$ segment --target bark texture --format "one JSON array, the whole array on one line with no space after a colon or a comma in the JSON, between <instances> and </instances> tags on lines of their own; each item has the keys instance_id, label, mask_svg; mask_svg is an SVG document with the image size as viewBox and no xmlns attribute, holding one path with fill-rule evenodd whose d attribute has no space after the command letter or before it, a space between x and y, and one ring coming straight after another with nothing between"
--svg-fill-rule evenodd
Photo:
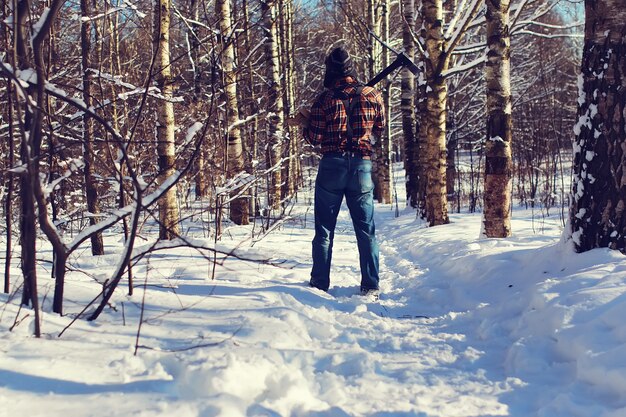
<instances>
[{"instance_id":1,"label":"bark texture","mask_svg":"<svg viewBox=\"0 0 626 417\"><path fill-rule=\"evenodd\" d=\"M86 113L83 117L83 152L84 166L83 170L86 198L88 210L92 215L89 219L90 225L95 225L97 222L97 216L100 212L98 201L98 196L93 168L94 162L94 155L93 142L94 132L93 119ZM81 60L82 68L83 100L87 107L92 107L90 62L91 46L91 39L92 27L90 18L90 5L89 0L81 0L80 4L81 10L81 14L84 19L81 23ZM91 235L91 249L92 255L104 255L104 246L101 231Z\"/></svg>"},{"instance_id":2,"label":"bark texture","mask_svg":"<svg viewBox=\"0 0 626 417\"><path fill-rule=\"evenodd\" d=\"M274 168L270 175L269 196L269 207L275 209L280 206L281 198L281 160L284 137L284 125L283 102L281 87L279 53L279 44L276 5L274 0L263 0L261 4L266 38L265 46L266 64L266 70L268 85L268 133L269 141L267 149L267 159L269 167Z\"/></svg>"},{"instance_id":3,"label":"bark texture","mask_svg":"<svg viewBox=\"0 0 626 417\"><path fill-rule=\"evenodd\" d=\"M157 107L157 120L156 133L159 175L159 183L162 183L175 172L175 122L173 104L171 100L173 95L173 90L171 73L169 39L170 41L170 0L160 0L155 2L154 25L154 47L156 51L155 69L156 73L155 79L163 97ZM160 223L159 232L160 239L168 240L175 239L179 234L179 217L176 196L176 187L171 187L159 201L159 219Z\"/></svg>"},{"instance_id":4,"label":"bark texture","mask_svg":"<svg viewBox=\"0 0 626 417\"><path fill-rule=\"evenodd\" d=\"M487 137L485 149L485 169L484 192L483 233L486 237L495 238L503 238L511 236L511 191L512 169L511 143L512 135L512 120L511 115L512 109L510 79L510 67L509 0L486 0L487 41L488 45L487 60L485 71L487 90Z\"/></svg>"},{"instance_id":5,"label":"bark texture","mask_svg":"<svg viewBox=\"0 0 626 417\"><path fill-rule=\"evenodd\" d=\"M378 201L384 204L391 204L391 163L390 159L391 141L391 99L390 95L391 85L391 81L388 79L383 81L382 85L383 91L384 110L389 121L386 126L385 130L380 139L380 146L377 147L378 153L376 158L377 166L377 197ZM381 5L381 29L382 39L389 44L390 29L389 24L390 0L382 0ZM382 67L385 68L390 64L389 51L386 47L381 50L382 56Z\"/></svg>"},{"instance_id":6,"label":"bark texture","mask_svg":"<svg viewBox=\"0 0 626 417\"><path fill-rule=\"evenodd\" d=\"M414 158L417 145L416 126L415 97L416 92L415 87L415 77L413 73L407 69L403 69L401 83L401 107L402 117L404 165L406 174L406 194L407 202L411 207L416 208L418 200L418 182L417 169L418 161ZM415 27L415 0L403 0L402 4L403 20L403 44L405 52L410 59L414 61L415 55L415 46L412 32Z\"/></svg>"},{"instance_id":7,"label":"bark texture","mask_svg":"<svg viewBox=\"0 0 626 417\"><path fill-rule=\"evenodd\" d=\"M586 15L585 38L579 84L578 114L579 120L575 127L574 158L574 172L570 218L571 232L576 251L582 252L599 247L607 247L626 252L626 133L625 129L626 93L626 45L624 39L626 32L626 8L621 0L585 0Z\"/></svg>"},{"instance_id":8,"label":"bark texture","mask_svg":"<svg viewBox=\"0 0 626 417\"><path fill-rule=\"evenodd\" d=\"M239 125L239 115L237 93L237 82L235 70L235 51L232 32L230 0L216 0L216 8L219 18L223 44L222 59L223 84L226 101L227 123L227 179L232 180L244 173L244 161L241 131ZM235 187L231 193L230 218L235 224L242 225L249 223L248 199L243 196L236 197L240 191L240 187Z\"/></svg>"},{"instance_id":9,"label":"bark texture","mask_svg":"<svg viewBox=\"0 0 626 417\"><path fill-rule=\"evenodd\" d=\"M444 55L443 16L442 0L423 0L422 9L426 50L428 56L426 60L427 106L425 125L427 140L424 151L426 183L426 217L430 226L440 225L449 223L446 190L446 119L447 87L446 82L442 74L447 68L449 59Z\"/></svg>"},{"instance_id":10,"label":"bark texture","mask_svg":"<svg viewBox=\"0 0 626 417\"><path fill-rule=\"evenodd\" d=\"M295 102L296 98L295 89L295 55L294 50L293 27L294 12L293 9L293 0L281 0L281 16L282 20L281 27L282 55L284 102L284 116L288 117L295 112ZM294 126L287 126L288 139L285 143L285 160L284 164L283 199L290 197L296 192L300 167L298 155L300 154L297 128Z\"/></svg>"}]
</instances>

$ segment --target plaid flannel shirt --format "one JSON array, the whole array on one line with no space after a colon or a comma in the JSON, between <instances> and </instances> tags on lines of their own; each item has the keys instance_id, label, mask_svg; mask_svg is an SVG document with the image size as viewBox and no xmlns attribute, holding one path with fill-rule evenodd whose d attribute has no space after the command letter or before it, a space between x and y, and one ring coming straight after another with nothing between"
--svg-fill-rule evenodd
<instances>
[{"instance_id":1,"label":"plaid flannel shirt","mask_svg":"<svg viewBox=\"0 0 626 417\"><path fill-rule=\"evenodd\" d=\"M342 91L351 96L355 94L359 84L351 77L346 77L337 81L335 88L324 91L312 105L309 126L304 132L305 136L313 145L321 145L321 154L332 152L342 152L347 150L347 112L341 99L337 97L336 90ZM372 154L372 145L370 138L373 133L379 137L385 126L385 118L383 101L381 93L372 87L364 86L354 110L352 121L353 136L352 143L352 151L359 153L363 156L368 156Z\"/></svg>"}]
</instances>

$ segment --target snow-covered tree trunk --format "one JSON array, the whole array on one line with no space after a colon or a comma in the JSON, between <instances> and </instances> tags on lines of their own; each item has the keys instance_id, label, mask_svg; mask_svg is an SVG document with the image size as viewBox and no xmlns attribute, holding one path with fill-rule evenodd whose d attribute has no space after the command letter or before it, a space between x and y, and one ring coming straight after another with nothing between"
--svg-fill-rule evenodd
<instances>
[{"instance_id":1,"label":"snow-covered tree trunk","mask_svg":"<svg viewBox=\"0 0 626 417\"><path fill-rule=\"evenodd\" d=\"M402 117L404 165L406 174L406 191L407 203L413 208L417 207L417 195L418 185L417 168L418 162L414 158L417 145L416 138L415 85L415 77L413 73L407 69L403 69L401 83L401 107ZM413 61L415 57L415 46L413 36L413 32L415 28L415 0L402 0L403 27L403 44L406 55Z\"/></svg>"},{"instance_id":2,"label":"snow-covered tree trunk","mask_svg":"<svg viewBox=\"0 0 626 417\"><path fill-rule=\"evenodd\" d=\"M377 188L376 197L380 203L387 204L391 204L391 165L390 161L391 139L391 81L387 79L382 82L383 94L383 99L385 107L384 111L388 118L388 122L385 131L381 136L379 146L374 148L378 151L376 156L377 174ZM381 29L382 39L389 44L389 24L390 0L382 0L381 5ZM382 48L382 68L386 68L390 64L389 55L389 50L386 48Z\"/></svg>"},{"instance_id":3,"label":"snow-covered tree trunk","mask_svg":"<svg viewBox=\"0 0 626 417\"><path fill-rule=\"evenodd\" d=\"M280 31L280 37L282 46L281 51L283 74L284 112L284 117L287 118L295 111L295 82L293 24L293 0L280 0L280 16L281 20ZM295 126L287 126L288 141L285 141L283 170L283 179L282 199L287 198L295 193L296 189L297 177L299 169L297 130Z\"/></svg>"},{"instance_id":4,"label":"snow-covered tree trunk","mask_svg":"<svg viewBox=\"0 0 626 417\"><path fill-rule=\"evenodd\" d=\"M159 183L163 183L167 178L174 174L176 161L175 150L175 120L172 100L173 92L170 58L170 0L155 0L153 44L156 52L155 67L156 74L155 79L163 97L157 105L157 120L156 133L159 175ZM159 201L159 238L167 240L175 239L179 234L179 217L176 196L176 189L172 186Z\"/></svg>"},{"instance_id":5,"label":"snow-covered tree trunk","mask_svg":"<svg viewBox=\"0 0 626 417\"><path fill-rule=\"evenodd\" d=\"M224 88L226 100L227 124L227 167L226 172L227 180L231 180L244 173L244 162L241 132L239 125L239 116L235 67L235 51L233 39L234 35L230 17L231 13L230 0L216 0L216 6L222 38L223 48L221 58ZM249 223L248 199L241 196L230 201L230 219L236 224L241 225ZM232 198L240 192L239 187L235 187L231 193Z\"/></svg>"},{"instance_id":6,"label":"snow-covered tree trunk","mask_svg":"<svg viewBox=\"0 0 626 417\"><path fill-rule=\"evenodd\" d=\"M90 214L89 219L90 226L97 224L97 217L100 212L98 201L98 196L94 174L94 155L93 142L94 132L93 119L86 113L83 117L83 157L84 163L83 170L87 207ZM81 24L81 52L83 99L87 107L92 107L91 82L91 42L92 28L90 16L90 0L81 0L80 3L82 19ZM104 255L104 245L101 233L95 233L90 237L92 255Z\"/></svg>"},{"instance_id":7,"label":"snow-covered tree trunk","mask_svg":"<svg viewBox=\"0 0 626 417\"><path fill-rule=\"evenodd\" d=\"M622 0L585 0L585 40L579 82L578 121L575 127L574 158L574 172L570 218L571 232L576 251L582 252L599 247L607 247L626 252L626 66L626 43L624 36L626 32L626 9Z\"/></svg>"},{"instance_id":8,"label":"snow-covered tree trunk","mask_svg":"<svg viewBox=\"0 0 626 417\"><path fill-rule=\"evenodd\" d=\"M281 200L281 162L284 133L284 120L279 55L279 44L276 6L274 0L262 0L261 4L266 38L265 42L266 70L268 89L268 99L267 103L268 113L268 133L267 156L268 166L274 168L270 175L269 196L269 207L275 209L279 207Z\"/></svg>"},{"instance_id":9,"label":"snow-covered tree trunk","mask_svg":"<svg viewBox=\"0 0 626 417\"><path fill-rule=\"evenodd\" d=\"M488 48L485 72L487 91L487 135L485 149L484 208L483 215L483 233L486 237L495 238L502 238L511 236L511 191L512 169L511 141L512 137L512 106L510 82L510 69L509 0L486 0L487 43Z\"/></svg>"},{"instance_id":10,"label":"snow-covered tree trunk","mask_svg":"<svg viewBox=\"0 0 626 417\"><path fill-rule=\"evenodd\" d=\"M424 21L425 42L427 57L426 73L427 87L427 112L425 122L426 126L427 142L425 147L426 203L426 215L428 223L432 226L449 223L446 190L446 115L447 87L445 79L442 74L447 68L449 61L444 52L443 19L443 11L442 0L422 0L422 13Z\"/></svg>"}]
</instances>

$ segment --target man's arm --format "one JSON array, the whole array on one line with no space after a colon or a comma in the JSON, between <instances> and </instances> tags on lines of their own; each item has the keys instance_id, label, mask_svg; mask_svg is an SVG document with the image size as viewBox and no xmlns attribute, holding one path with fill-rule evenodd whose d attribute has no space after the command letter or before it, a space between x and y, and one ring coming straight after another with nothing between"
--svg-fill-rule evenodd
<instances>
[{"instance_id":1,"label":"man's arm","mask_svg":"<svg viewBox=\"0 0 626 417\"><path fill-rule=\"evenodd\" d=\"M374 124L372 129L372 133L377 137L380 138L384 130L386 123L386 118L384 108L384 104L382 94L378 90L374 90L374 94L375 100L374 99L375 115Z\"/></svg>"},{"instance_id":2,"label":"man's arm","mask_svg":"<svg viewBox=\"0 0 626 417\"><path fill-rule=\"evenodd\" d=\"M318 99L313 105L310 112L309 122L308 126L304 130L304 136L312 145L316 145L320 144L323 139L326 132L326 118L321 104L321 100Z\"/></svg>"}]
</instances>

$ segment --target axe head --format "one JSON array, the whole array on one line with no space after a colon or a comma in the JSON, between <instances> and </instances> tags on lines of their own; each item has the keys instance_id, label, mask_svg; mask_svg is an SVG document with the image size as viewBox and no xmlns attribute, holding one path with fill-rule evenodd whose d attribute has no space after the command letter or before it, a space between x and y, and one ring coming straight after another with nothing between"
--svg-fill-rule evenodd
<instances>
[{"instance_id":1,"label":"axe head","mask_svg":"<svg viewBox=\"0 0 626 417\"><path fill-rule=\"evenodd\" d=\"M398 55L397 59L400 63L400 66L405 67L415 75L419 72L419 69L417 65L403 52Z\"/></svg>"},{"instance_id":2,"label":"axe head","mask_svg":"<svg viewBox=\"0 0 626 417\"><path fill-rule=\"evenodd\" d=\"M366 84L369 86L373 86L386 77L392 72L398 68L405 67L414 74L417 75L419 71L418 66L403 52L398 54L396 58L388 67L384 69Z\"/></svg>"}]
</instances>

